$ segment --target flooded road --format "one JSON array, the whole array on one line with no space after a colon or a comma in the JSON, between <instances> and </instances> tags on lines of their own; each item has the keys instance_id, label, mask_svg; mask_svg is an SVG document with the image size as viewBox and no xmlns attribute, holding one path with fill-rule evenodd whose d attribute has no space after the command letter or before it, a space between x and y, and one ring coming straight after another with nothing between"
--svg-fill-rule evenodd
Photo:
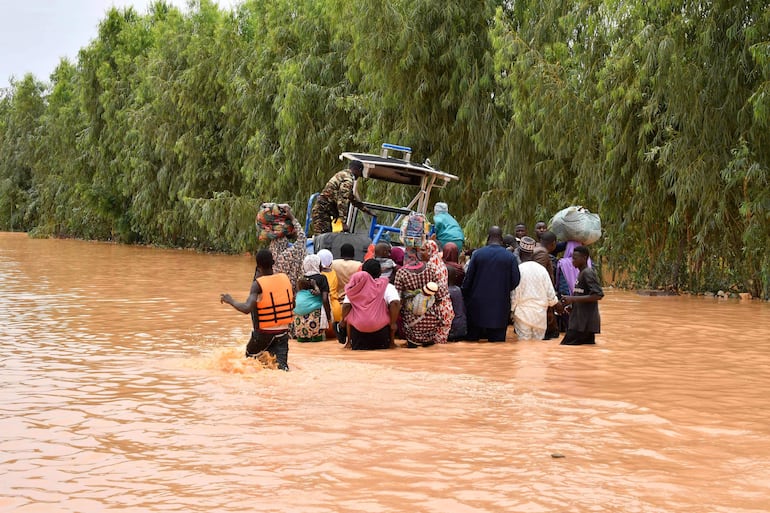
<instances>
[{"instance_id":1,"label":"flooded road","mask_svg":"<svg viewBox=\"0 0 770 513\"><path fill-rule=\"evenodd\" d=\"M33 240L22 234L0 234L0 512L62 512L436 512L766 512L770 499L770 306L764 302L691 297L647 297L611 290L600 304L602 331L595 346L561 347L557 342L457 343L413 350L349 352L334 341L312 344L290 342L289 373L261 369L241 357L250 329L250 318L219 302L219 293L230 292L239 301L247 296L254 267L252 258L75 241Z\"/></svg>"}]
</instances>

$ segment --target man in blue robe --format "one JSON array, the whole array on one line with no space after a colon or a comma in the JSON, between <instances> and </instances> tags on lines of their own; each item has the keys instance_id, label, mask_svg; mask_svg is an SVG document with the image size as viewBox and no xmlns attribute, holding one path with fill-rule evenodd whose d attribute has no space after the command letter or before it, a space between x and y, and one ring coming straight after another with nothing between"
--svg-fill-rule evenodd
<instances>
[{"instance_id":1,"label":"man in blue robe","mask_svg":"<svg viewBox=\"0 0 770 513\"><path fill-rule=\"evenodd\" d=\"M488 232L487 245L473 252L462 287L466 306L468 327L466 340L475 341L485 337L490 341L505 341L507 327L510 315L511 293L519 283L520 277L517 258L504 247L502 229L494 225Z\"/></svg>"}]
</instances>

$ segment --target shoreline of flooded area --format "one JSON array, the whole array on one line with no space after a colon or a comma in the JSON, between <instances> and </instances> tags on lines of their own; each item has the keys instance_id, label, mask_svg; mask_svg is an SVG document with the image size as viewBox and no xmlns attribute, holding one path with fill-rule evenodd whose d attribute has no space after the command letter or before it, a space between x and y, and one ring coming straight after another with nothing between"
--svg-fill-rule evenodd
<instances>
[{"instance_id":1,"label":"shoreline of flooded area","mask_svg":"<svg viewBox=\"0 0 770 513\"><path fill-rule=\"evenodd\" d=\"M0 485L0 511L272 511L345 512L456 511L737 512L764 511L770 492L770 423L765 419L770 389L770 305L766 302L684 296L649 297L611 289L600 303L602 330L595 347L563 347L558 340L494 343L455 343L427 348L364 352L345 351L336 341L304 344L290 341L289 372L263 370L242 356L251 320L219 302L219 294L227 291L240 301L247 296L254 266L251 258L67 240L34 240L20 234L0 233L0 398L0 460L6 477Z\"/></svg>"}]
</instances>

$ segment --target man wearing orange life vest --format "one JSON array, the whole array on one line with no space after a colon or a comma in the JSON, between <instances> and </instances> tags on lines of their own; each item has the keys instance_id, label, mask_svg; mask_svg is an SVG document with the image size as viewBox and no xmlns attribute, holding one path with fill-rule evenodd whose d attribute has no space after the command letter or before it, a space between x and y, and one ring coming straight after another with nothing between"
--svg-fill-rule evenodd
<instances>
[{"instance_id":1,"label":"man wearing orange life vest","mask_svg":"<svg viewBox=\"0 0 770 513\"><path fill-rule=\"evenodd\" d=\"M242 313L252 315L253 330L246 348L246 357L257 357L260 352L267 351L276 358L279 369L288 371L288 331L293 319L294 300L290 279L285 273L273 273L274 260L271 251L262 248L256 255L257 272L252 283L249 296L244 302L237 302L228 294L221 294L220 303L226 303Z\"/></svg>"}]
</instances>

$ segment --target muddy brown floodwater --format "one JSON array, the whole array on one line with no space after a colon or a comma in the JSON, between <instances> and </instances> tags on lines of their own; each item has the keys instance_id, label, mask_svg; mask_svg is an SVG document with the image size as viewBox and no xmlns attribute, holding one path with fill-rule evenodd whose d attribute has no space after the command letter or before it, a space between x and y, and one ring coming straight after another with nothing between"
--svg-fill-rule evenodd
<instances>
[{"instance_id":1,"label":"muddy brown floodwater","mask_svg":"<svg viewBox=\"0 0 770 513\"><path fill-rule=\"evenodd\" d=\"M423 512L767 512L770 504L770 307L766 302L682 297L646 297L610 289L600 305L603 328L596 347L560 347L557 342L456 343L429 348L366 352L347 352L335 341L312 344L290 343L290 373L262 369L240 357L249 331L249 318L218 302L220 292L231 292L240 301L246 297L253 271L252 258L64 240L33 240L22 234L0 234L0 511L27 512Z\"/></svg>"}]
</instances>

